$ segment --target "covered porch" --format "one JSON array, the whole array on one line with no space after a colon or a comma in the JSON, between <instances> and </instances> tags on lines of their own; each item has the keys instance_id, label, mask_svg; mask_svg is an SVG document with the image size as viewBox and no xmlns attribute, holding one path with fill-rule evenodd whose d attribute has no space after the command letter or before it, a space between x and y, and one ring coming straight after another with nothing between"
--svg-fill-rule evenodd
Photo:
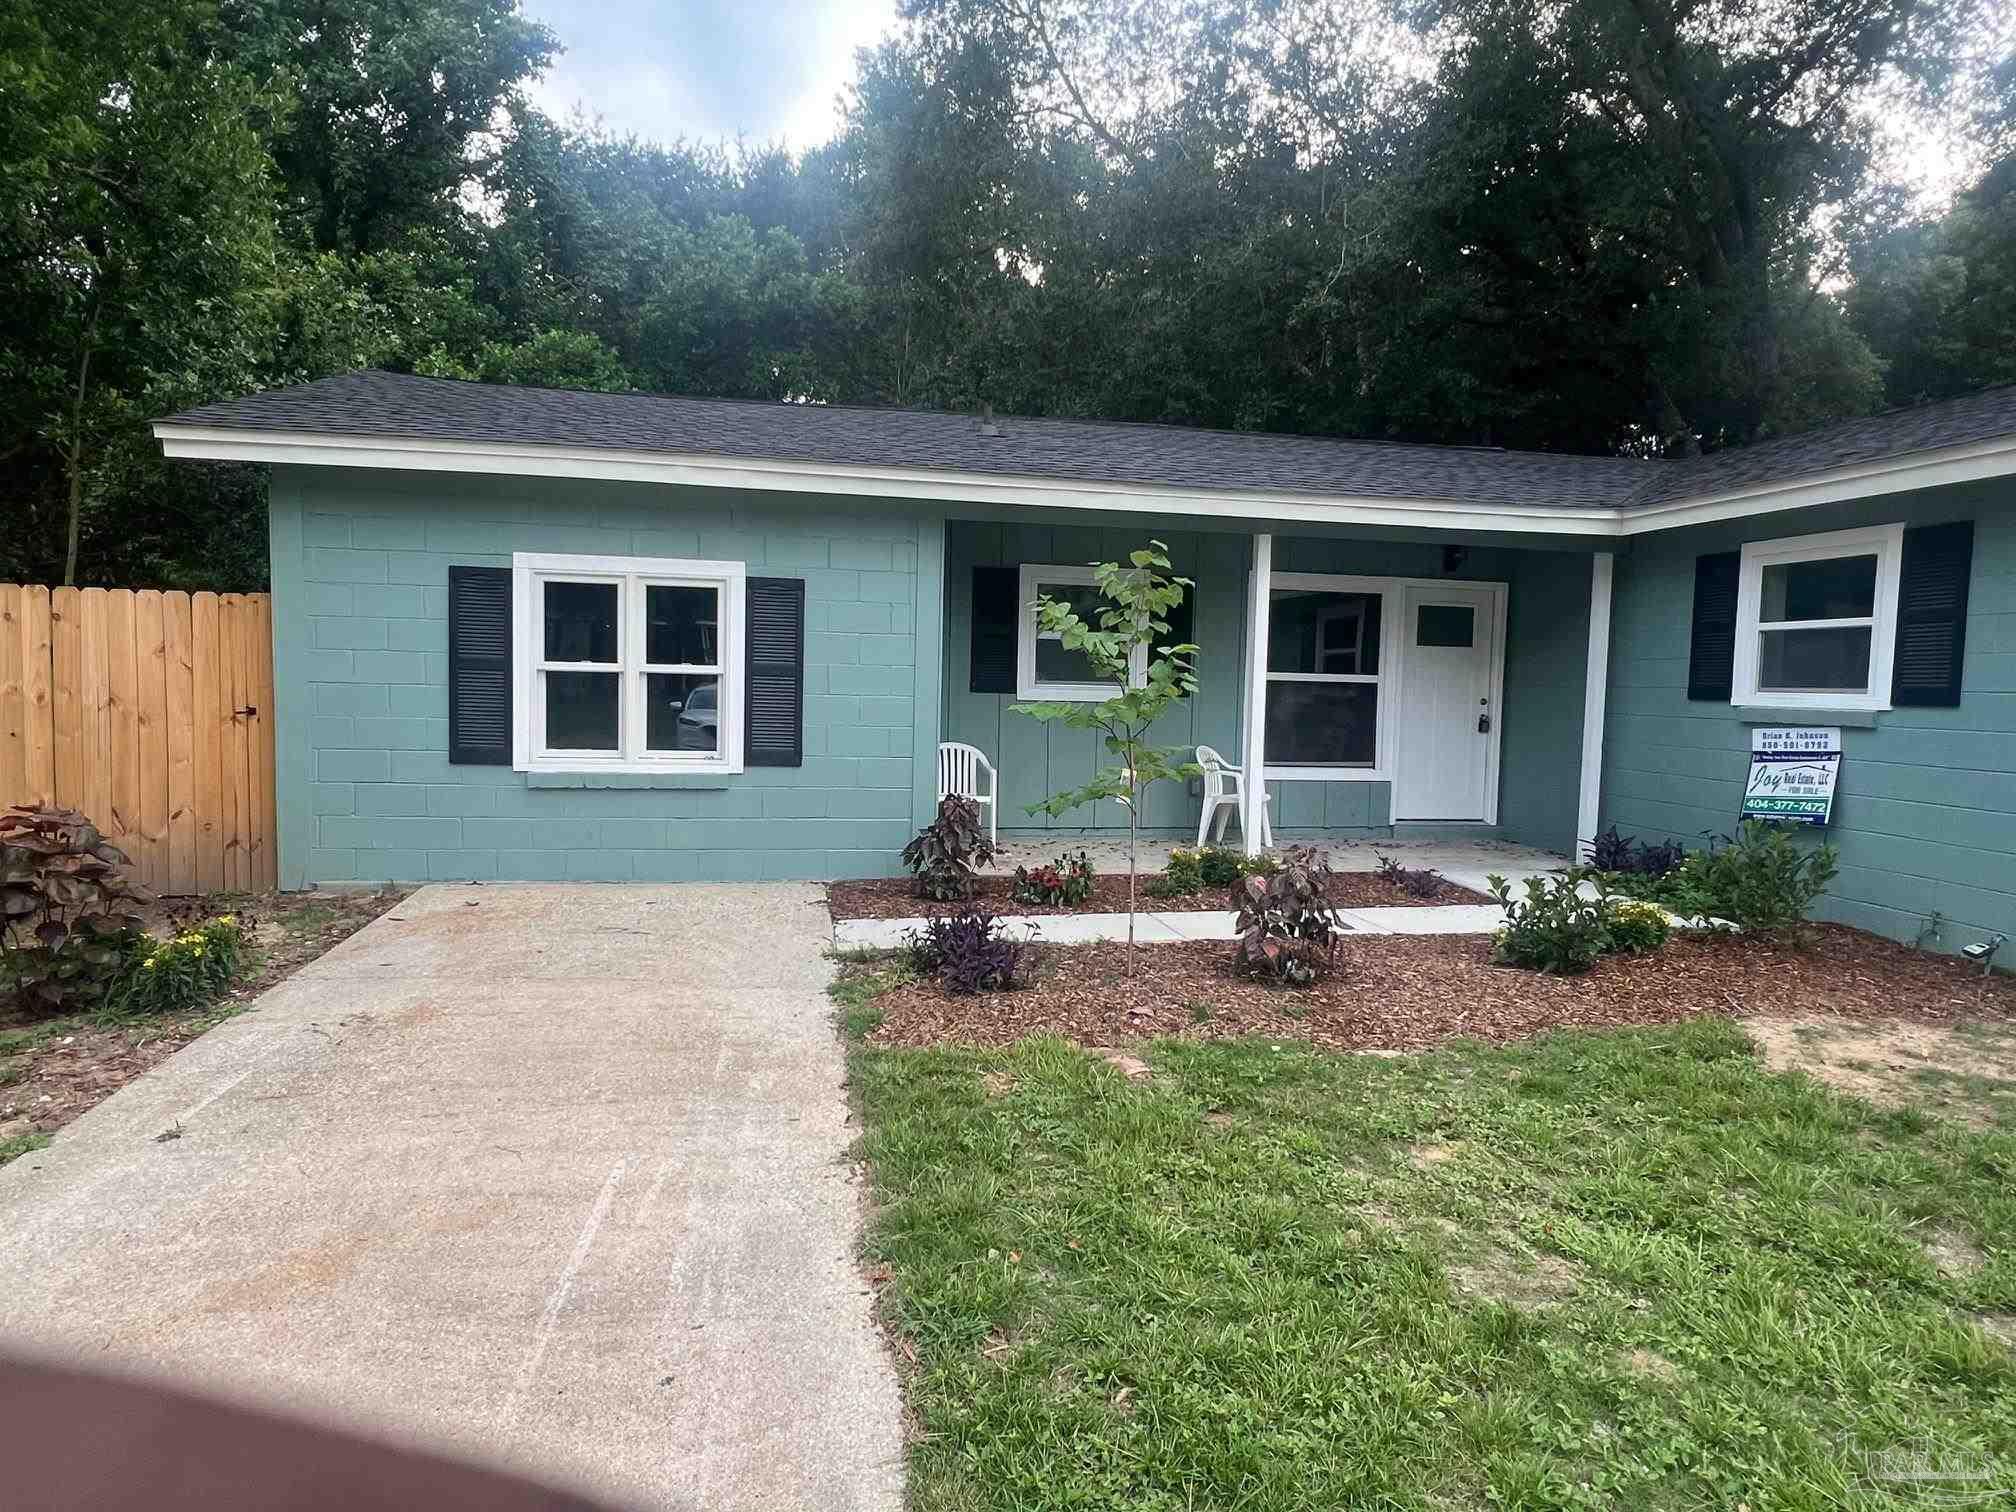
<instances>
[{"instance_id":1,"label":"covered porch","mask_svg":"<svg viewBox=\"0 0 2016 1512\"><path fill-rule=\"evenodd\" d=\"M1465 872L1525 873L1595 838L1613 556L1574 534L1487 538L1369 526L1360 531L1302 525L1236 530L1226 520L1142 518L1088 524L1019 518L946 522L940 739L976 746L997 769L1000 835L1014 856L1123 836L1127 814L1110 802L1050 819L1026 807L1085 780L1105 759L1092 733L1044 725L1010 710L1020 700L1104 696L1060 644L1040 637L1025 606L1038 594L1092 597L1087 563L1119 559L1152 538L1167 544L1175 572L1195 585L1172 630L1197 645L1198 693L1170 715L1156 737L1170 747L1209 747L1242 772L1262 774L1226 827L1229 842L1259 849L1263 793L1276 843L1319 840L1342 845L1335 864L1373 866L1369 841L1456 845L1447 861ZM1163 848L1198 838L1203 784L1160 784L1144 804L1143 830ZM1508 865L1479 866L1499 846Z\"/></svg>"}]
</instances>

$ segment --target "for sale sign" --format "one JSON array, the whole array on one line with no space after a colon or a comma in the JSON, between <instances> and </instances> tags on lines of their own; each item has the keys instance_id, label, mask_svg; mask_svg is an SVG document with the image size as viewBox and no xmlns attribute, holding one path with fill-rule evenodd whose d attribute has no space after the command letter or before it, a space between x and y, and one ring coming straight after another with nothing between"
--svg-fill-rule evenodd
<instances>
[{"instance_id":1,"label":"for sale sign","mask_svg":"<svg viewBox=\"0 0 2016 1512\"><path fill-rule=\"evenodd\" d=\"M1753 731L1751 765L1741 810L1741 818L1822 825L1829 821L1840 761L1840 732L1838 728L1792 727L1759 727Z\"/></svg>"}]
</instances>

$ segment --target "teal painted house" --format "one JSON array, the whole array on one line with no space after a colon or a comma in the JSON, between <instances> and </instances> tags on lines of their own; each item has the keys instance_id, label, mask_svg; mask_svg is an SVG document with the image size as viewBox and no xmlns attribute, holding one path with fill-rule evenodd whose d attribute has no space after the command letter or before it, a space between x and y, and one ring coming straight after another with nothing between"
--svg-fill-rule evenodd
<instances>
[{"instance_id":1,"label":"teal painted house","mask_svg":"<svg viewBox=\"0 0 2016 1512\"><path fill-rule=\"evenodd\" d=\"M1087 592L1090 565L1159 538L1195 589L1176 630L1199 645L1200 690L1162 733L1252 774L1237 821L1247 838L1477 834L1571 852L1605 829L1689 841L1734 827L1757 728L1838 728L1843 754L1829 836L1842 852L1833 917L1949 949L2016 926L2016 394L2002 389L1692 461L1591 458L1122 425L516 389L365 372L198 409L156 425L168 455L269 463L282 885L431 879L642 880L817 878L887 874L938 798L940 745L972 746L993 770L1002 834L1123 829L1117 806L1033 819L1024 807L1090 774L1093 740L1009 712L1018 699L1096 696L1071 652L1037 633L1031 599ZM1159 790L1145 821L1169 837L1198 833L1201 790Z\"/></svg>"}]
</instances>

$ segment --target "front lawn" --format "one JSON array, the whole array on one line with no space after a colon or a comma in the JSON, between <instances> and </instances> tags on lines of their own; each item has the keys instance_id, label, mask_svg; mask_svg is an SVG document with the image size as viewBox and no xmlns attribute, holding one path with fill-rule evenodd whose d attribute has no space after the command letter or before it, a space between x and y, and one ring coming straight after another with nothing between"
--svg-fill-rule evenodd
<instances>
[{"instance_id":1,"label":"front lawn","mask_svg":"<svg viewBox=\"0 0 2016 1512\"><path fill-rule=\"evenodd\" d=\"M1396 1057L1328 1054L1284 1038L1135 1045L1151 1075L1046 1036L1001 1049L890 1049L859 1044L892 968L856 963L841 982L876 1200L867 1253L908 1376L914 1505L922 1511L989 1508L1673 1507L1860 1508L1924 1505L1883 1490L2016 1490L2016 1139L1996 1109L1981 1127L1859 1101L1763 1067L1740 1028L1722 1018ZM1931 1461L1956 1477L1942 1488L1893 1478Z\"/></svg>"}]
</instances>

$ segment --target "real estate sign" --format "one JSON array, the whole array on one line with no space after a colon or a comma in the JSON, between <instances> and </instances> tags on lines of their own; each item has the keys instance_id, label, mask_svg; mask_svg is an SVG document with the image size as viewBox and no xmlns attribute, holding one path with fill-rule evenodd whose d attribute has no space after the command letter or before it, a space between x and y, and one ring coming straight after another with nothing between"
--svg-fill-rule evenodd
<instances>
[{"instance_id":1,"label":"real estate sign","mask_svg":"<svg viewBox=\"0 0 2016 1512\"><path fill-rule=\"evenodd\" d=\"M1791 727L1760 727L1753 730L1751 763L1740 818L1823 825L1829 821L1840 761L1841 745L1839 728Z\"/></svg>"}]
</instances>

